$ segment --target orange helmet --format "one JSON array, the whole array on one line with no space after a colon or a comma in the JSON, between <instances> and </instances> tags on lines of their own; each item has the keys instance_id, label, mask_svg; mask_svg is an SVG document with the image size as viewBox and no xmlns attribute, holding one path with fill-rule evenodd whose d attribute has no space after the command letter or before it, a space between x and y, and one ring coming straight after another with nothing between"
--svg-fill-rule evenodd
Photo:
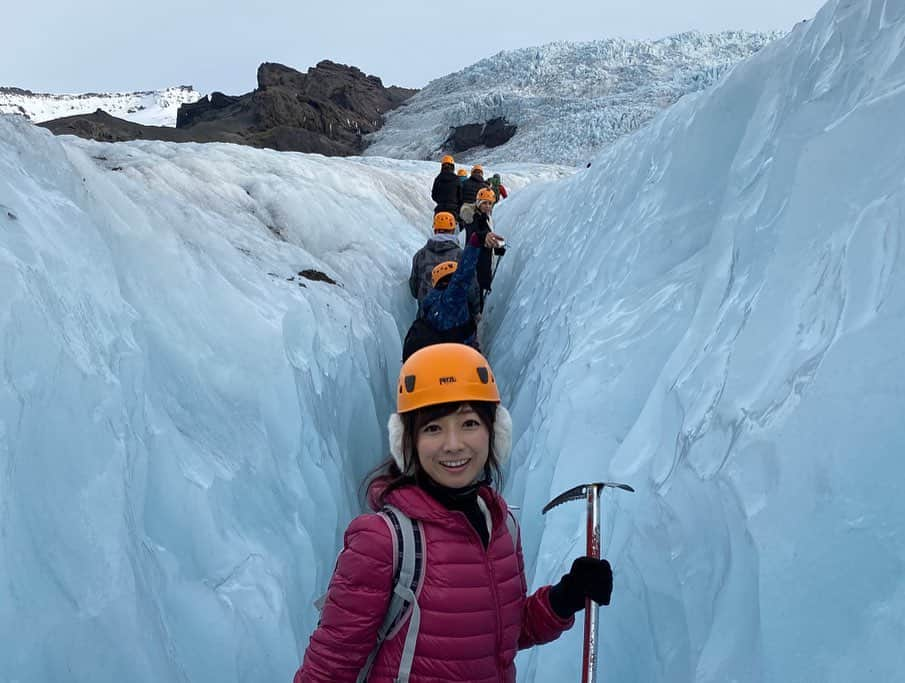
<instances>
[{"instance_id":1,"label":"orange helmet","mask_svg":"<svg viewBox=\"0 0 905 683\"><path fill-rule=\"evenodd\" d=\"M442 278L452 274L457 270L458 264L454 261L447 261L439 264L431 270L432 287L436 287L437 284Z\"/></svg>"},{"instance_id":2,"label":"orange helmet","mask_svg":"<svg viewBox=\"0 0 905 683\"><path fill-rule=\"evenodd\" d=\"M468 171L464 168L460 168L457 172L458 177L459 176L466 176L468 175Z\"/></svg>"},{"instance_id":3,"label":"orange helmet","mask_svg":"<svg viewBox=\"0 0 905 683\"><path fill-rule=\"evenodd\" d=\"M493 190L489 188L481 188L476 195L476 202L487 201L494 203L496 199L496 196Z\"/></svg>"},{"instance_id":4,"label":"orange helmet","mask_svg":"<svg viewBox=\"0 0 905 683\"><path fill-rule=\"evenodd\" d=\"M500 404L500 397L493 373L488 362L478 351L464 344L444 343L427 346L413 354L402 366L398 382L397 410L400 414L437 404L464 401L485 401Z\"/></svg>"},{"instance_id":5,"label":"orange helmet","mask_svg":"<svg viewBox=\"0 0 905 683\"><path fill-rule=\"evenodd\" d=\"M483 167L480 165L474 165L471 170L471 174L480 173L483 175Z\"/></svg>"},{"instance_id":6,"label":"orange helmet","mask_svg":"<svg viewBox=\"0 0 905 683\"><path fill-rule=\"evenodd\" d=\"M456 227L456 221L453 213L442 211L434 214L433 225L434 232L453 232Z\"/></svg>"},{"instance_id":7,"label":"orange helmet","mask_svg":"<svg viewBox=\"0 0 905 683\"><path fill-rule=\"evenodd\" d=\"M450 155L445 155L441 160L441 165L450 164L454 164L454 158Z\"/></svg>"}]
</instances>

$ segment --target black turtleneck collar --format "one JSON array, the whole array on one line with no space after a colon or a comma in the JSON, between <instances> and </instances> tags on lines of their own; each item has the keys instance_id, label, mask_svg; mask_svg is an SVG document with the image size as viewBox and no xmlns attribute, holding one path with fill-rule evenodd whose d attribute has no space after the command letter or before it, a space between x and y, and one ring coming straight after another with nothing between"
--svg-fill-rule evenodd
<instances>
[{"instance_id":1,"label":"black turtleneck collar","mask_svg":"<svg viewBox=\"0 0 905 683\"><path fill-rule=\"evenodd\" d=\"M447 509L463 512L480 537L483 545L486 549L489 542L489 534L486 517L477 500L480 487L489 484L488 477L480 480L469 486L462 488L453 488L442 486L426 475L419 478L419 486L433 498Z\"/></svg>"}]
</instances>

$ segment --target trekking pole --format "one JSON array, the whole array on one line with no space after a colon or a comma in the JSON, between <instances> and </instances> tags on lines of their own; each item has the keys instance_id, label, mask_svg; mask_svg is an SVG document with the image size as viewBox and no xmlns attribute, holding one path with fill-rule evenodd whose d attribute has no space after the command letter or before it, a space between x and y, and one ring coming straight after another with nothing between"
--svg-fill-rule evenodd
<instances>
[{"instance_id":1,"label":"trekking pole","mask_svg":"<svg viewBox=\"0 0 905 683\"><path fill-rule=\"evenodd\" d=\"M586 553L589 557L600 559L601 552L600 533L600 495L603 489L609 487L634 492L633 488L626 484L606 482L597 482L574 487L556 497L544 506L541 514L546 514L550 509L568 501L585 499L587 504ZM595 683L596 679L598 615L599 609L588 597L585 604L585 613L582 670L582 683Z\"/></svg>"}]
</instances>

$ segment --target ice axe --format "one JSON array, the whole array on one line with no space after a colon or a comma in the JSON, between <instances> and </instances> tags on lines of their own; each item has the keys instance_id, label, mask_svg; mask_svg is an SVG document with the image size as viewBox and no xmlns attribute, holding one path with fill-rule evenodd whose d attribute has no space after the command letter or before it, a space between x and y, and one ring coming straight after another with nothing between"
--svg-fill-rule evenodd
<instances>
[{"instance_id":1,"label":"ice axe","mask_svg":"<svg viewBox=\"0 0 905 683\"><path fill-rule=\"evenodd\" d=\"M590 557L600 559L600 495L603 489L609 487L634 492L633 488L627 484L606 482L599 482L575 486L554 498L543 507L542 514L565 502L585 499L587 504L587 524L586 531L587 539L586 554ZM598 609L588 597L585 606L585 614L582 671L582 683L595 683L596 677Z\"/></svg>"},{"instance_id":2,"label":"ice axe","mask_svg":"<svg viewBox=\"0 0 905 683\"><path fill-rule=\"evenodd\" d=\"M506 243L505 239L501 241L500 245L493 250L497 257L496 263L494 265L493 270L491 276L491 282L495 277L495 275L502 259L506 252ZM502 249L502 254L497 251L498 249Z\"/></svg>"}]
</instances>

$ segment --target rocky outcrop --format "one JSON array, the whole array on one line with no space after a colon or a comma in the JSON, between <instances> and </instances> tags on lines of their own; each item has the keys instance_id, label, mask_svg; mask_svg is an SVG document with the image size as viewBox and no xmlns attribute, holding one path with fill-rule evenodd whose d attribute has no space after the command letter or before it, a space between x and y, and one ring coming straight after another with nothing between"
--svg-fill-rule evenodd
<instances>
[{"instance_id":1,"label":"rocky outcrop","mask_svg":"<svg viewBox=\"0 0 905 683\"><path fill-rule=\"evenodd\" d=\"M280 64L264 63L259 67L257 75L258 87L246 95L232 96L217 92L194 103L182 105L178 111L176 128L149 127L124 121L98 111L91 115L68 117L41 124L58 134L72 134L99 140L118 141L136 139L154 139L170 141L230 142L285 151L313 152L335 156L360 154L364 148L363 136L376 130L383 124L383 114L401 104L417 91L395 87L385 88L378 77L367 75L356 68L323 60L305 73Z\"/></svg>"},{"instance_id":2,"label":"rocky outcrop","mask_svg":"<svg viewBox=\"0 0 905 683\"><path fill-rule=\"evenodd\" d=\"M444 144L444 148L454 153L462 152L480 146L491 148L499 146L509 141L517 131L517 126L508 123L504 117L491 119L484 123L468 124L451 128L450 134Z\"/></svg>"},{"instance_id":3,"label":"rocky outcrop","mask_svg":"<svg viewBox=\"0 0 905 683\"><path fill-rule=\"evenodd\" d=\"M215 92L210 95L202 98L195 102L181 105L177 113L176 128L183 128L187 127L204 119L209 112L224 109L238 102L241 98L237 96L229 96L219 92Z\"/></svg>"},{"instance_id":4,"label":"rocky outcrop","mask_svg":"<svg viewBox=\"0 0 905 683\"><path fill-rule=\"evenodd\" d=\"M198 136L191 136L178 129L170 127L146 126L115 117L98 108L94 113L65 117L37 124L46 128L58 135L72 135L107 142L119 142L139 139L156 140L175 142L211 142L215 141L240 142L239 138L231 139L221 136L205 139L198 139Z\"/></svg>"}]
</instances>

